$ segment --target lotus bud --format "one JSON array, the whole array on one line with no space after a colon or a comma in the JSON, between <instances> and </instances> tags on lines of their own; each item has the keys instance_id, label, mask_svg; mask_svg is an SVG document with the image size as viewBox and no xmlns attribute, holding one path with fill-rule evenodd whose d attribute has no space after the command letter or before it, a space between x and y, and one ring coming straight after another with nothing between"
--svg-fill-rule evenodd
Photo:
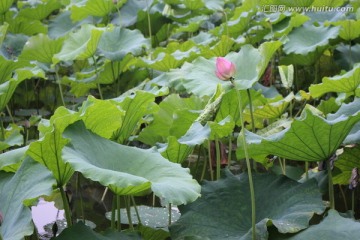
<instances>
[{"instance_id":1,"label":"lotus bud","mask_svg":"<svg viewBox=\"0 0 360 240\"><path fill-rule=\"evenodd\" d=\"M216 69L215 73L218 78L224 81L229 80L235 75L236 69L234 63L233 63L222 57L218 57L216 60Z\"/></svg>"},{"instance_id":2,"label":"lotus bud","mask_svg":"<svg viewBox=\"0 0 360 240\"><path fill-rule=\"evenodd\" d=\"M0 227L2 225L3 219L2 213L0 211Z\"/></svg>"}]
</instances>

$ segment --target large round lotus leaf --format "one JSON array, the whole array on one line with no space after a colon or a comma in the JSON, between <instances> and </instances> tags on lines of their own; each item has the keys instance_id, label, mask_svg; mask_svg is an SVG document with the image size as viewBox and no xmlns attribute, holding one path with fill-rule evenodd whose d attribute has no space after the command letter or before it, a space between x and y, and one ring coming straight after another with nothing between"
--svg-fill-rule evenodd
<instances>
[{"instance_id":1,"label":"large round lotus leaf","mask_svg":"<svg viewBox=\"0 0 360 240\"><path fill-rule=\"evenodd\" d=\"M335 153L336 150L344 140L352 128L360 119L360 111L355 112L350 116L342 115L330 120L326 119L313 113L314 110L307 106L300 118L294 120L290 127L280 132L267 137L262 136L246 131L249 154L257 160L261 161L263 159L268 155L272 154L292 160L305 161L321 161L326 160ZM240 147L237 152L238 158L244 158L244 153Z\"/></svg>"},{"instance_id":2,"label":"large round lotus leaf","mask_svg":"<svg viewBox=\"0 0 360 240\"><path fill-rule=\"evenodd\" d=\"M119 27L115 27L112 31L108 31L104 32L100 40L98 48L103 55L107 58L113 61L117 61L122 59L127 53L131 53L134 55L139 55L143 51L143 47L148 48L150 47L150 43L149 39L145 39L139 30L131 30Z\"/></svg>"},{"instance_id":3,"label":"large round lotus leaf","mask_svg":"<svg viewBox=\"0 0 360 240\"><path fill-rule=\"evenodd\" d=\"M146 191L153 190L154 194L168 202L176 205L189 203L199 198L200 186L192 177L189 173L189 169L182 168L179 164L172 163L162 157L159 153L149 149L148 150L121 145L101 137L87 130L82 122L79 121L67 127L63 134L71 143L63 148L62 157L66 163L70 163L73 168L91 180L100 182L102 185L107 186L115 193L121 195L132 195L141 194Z\"/></svg>"},{"instance_id":4,"label":"large round lotus leaf","mask_svg":"<svg viewBox=\"0 0 360 240\"><path fill-rule=\"evenodd\" d=\"M112 0L104 0L100 1L96 0L87 0L84 5L80 4L75 4L71 6L71 18L74 22L77 21L81 20L89 16L95 16L102 17L107 15L112 12L115 8L115 5Z\"/></svg>"},{"instance_id":5,"label":"large round lotus leaf","mask_svg":"<svg viewBox=\"0 0 360 240\"><path fill-rule=\"evenodd\" d=\"M193 238L218 240L229 239L240 240L251 239L251 209L249 183L247 174L240 175L240 178L231 174L227 169L223 174L220 180L212 182L208 181L204 183L202 187L201 198L190 204L183 206L179 206L181 217L176 223L170 226L170 232L172 239L195 239ZM301 184L284 176L278 176L271 174L255 174L253 178L255 191L256 203L256 229L257 239L267 239L268 235L267 226L274 225L281 233L294 233L299 231L308 227L309 221L315 213L320 214L325 210L317 184L315 180L311 180Z\"/></svg>"},{"instance_id":6,"label":"large round lotus leaf","mask_svg":"<svg viewBox=\"0 0 360 240\"><path fill-rule=\"evenodd\" d=\"M30 61L35 60L42 63L52 63L52 59L53 55L57 53L61 50L63 41L63 39L51 40L47 35L43 34L40 34L33 36L29 39L25 45L23 50L20 55L19 58Z\"/></svg>"},{"instance_id":7,"label":"large round lotus leaf","mask_svg":"<svg viewBox=\"0 0 360 240\"><path fill-rule=\"evenodd\" d=\"M360 234L360 223L348 218L341 217L337 211L333 210L329 210L327 215L318 225L314 225L303 231L293 236L279 236L277 233L276 236L270 236L270 239L277 240L318 240L341 239L345 240L352 239L358 239Z\"/></svg>"},{"instance_id":8,"label":"large round lotus leaf","mask_svg":"<svg viewBox=\"0 0 360 240\"><path fill-rule=\"evenodd\" d=\"M337 37L339 33L339 27L316 27L312 25L305 25L292 31L288 36L289 40L284 46L284 51L288 54L293 53L297 54L306 55L311 52L314 52L318 47L325 46L329 44L329 40Z\"/></svg>"},{"instance_id":9,"label":"large round lotus leaf","mask_svg":"<svg viewBox=\"0 0 360 240\"><path fill-rule=\"evenodd\" d=\"M360 86L360 64L356 64L353 69L349 71L342 75L337 75L333 77L325 77L322 79L322 83L318 84L312 84L309 88L310 94L315 98L319 97L329 92L338 92L347 93L352 95L356 95L356 91Z\"/></svg>"},{"instance_id":10,"label":"large round lotus leaf","mask_svg":"<svg viewBox=\"0 0 360 240\"><path fill-rule=\"evenodd\" d=\"M61 61L84 60L94 55L97 49L98 43L102 34L102 29L94 27L93 25L88 24L82 25L81 29L75 32L69 34L67 39L65 40L61 51L53 56L53 63L55 64Z\"/></svg>"}]
</instances>

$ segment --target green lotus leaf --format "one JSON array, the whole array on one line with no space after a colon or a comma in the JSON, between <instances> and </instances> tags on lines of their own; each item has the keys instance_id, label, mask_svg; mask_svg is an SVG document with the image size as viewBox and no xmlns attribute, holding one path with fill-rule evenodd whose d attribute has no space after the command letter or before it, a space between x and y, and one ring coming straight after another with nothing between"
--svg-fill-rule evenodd
<instances>
[{"instance_id":1,"label":"green lotus leaf","mask_svg":"<svg viewBox=\"0 0 360 240\"><path fill-rule=\"evenodd\" d=\"M169 130L169 134L172 136L179 137L184 135L188 129L192 124L199 116L200 110L199 111L192 109L181 109L179 110L175 110L173 114L173 120Z\"/></svg>"},{"instance_id":2,"label":"green lotus leaf","mask_svg":"<svg viewBox=\"0 0 360 240\"><path fill-rule=\"evenodd\" d=\"M30 157L26 157L21 166L12 178L3 178L3 172L0 172L1 183L6 182L2 189L0 185L0 210L3 214L4 220L0 228L0 238L10 240L14 240L23 239L24 237L32 234L34 230L31 214L29 207L24 205L25 200L36 198L43 195L50 195L52 191L52 187L55 183L55 182L51 174L45 167L31 159Z\"/></svg>"},{"instance_id":3,"label":"green lotus leaf","mask_svg":"<svg viewBox=\"0 0 360 240\"><path fill-rule=\"evenodd\" d=\"M332 25L337 26L341 26L339 34L340 37L345 40L348 41L358 38L360 35L360 20L346 19L348 20L344 20L336 22L331 23Z\"/></svg>"},{"instance_id":4,"label":"green lotus leaf","mask_svg":"<svg viewBox=\"0 0 360 240\"><path fill-rule=\"evenodd\" d=\"M45 127L39 127L40 131L42 129L43 134L42 138L30 144L27 154L33 158L36 161L42 164L48 168L52 173L57 182L58 186L64 186L68 182L72 175L74 171L69 164L64 162L61 155L61 149L65 146L68 141L62 137L62 133L67 126L72 123L79 119L79 115L63 107L59 107L51 118L49 124Z\"/></svg>"},{"instance_id":5,"label":"green lotus leaf","mask_svg":"<svg viewBox=\"0 0 360 240\"><path fill-rule=\"evenodd\" d=\"M318 48L313 52L309 52L307 55L297 54L292 53L283 57L280 61L280 64L284 65L288 65L293 64L293 65L297 64L306 66L310 66L316 63L320 58L321 57L328 46L329 45L325 45Z\"/></svg>"},{"instance_id":6,"label":"green lotus leaf","mask_svg":"<svg viewBox=\"0 0 360 240\"><path fill-rule=\"evenodd\" d=\"M360 119L360 111L358 111L352 115L342 115L335 119L329 120L315 114L313 112L309 106L303 112L300 118L294 120L290 127L276 134L266 137L262 137L253 133L246 131L249 154L257 160L262 161L267 155L271 154L293 160L315 162L329 159L335 152L352 128ZM243 158L244 154L239 147L237 153L238 158Z\"/></svg>"},{"instance_id":7,"label":"green lotus leaf","mask_svg":"<svg viewBox=\"0 0 360 240\"><path fill-rule=\"evenodd\" d=\"M287 17L271 26L272 27L272 31L263 38L267 39L271 39L276 38L280 39L282 36L286 36L287 35L295 28L299 27L309 20L309 17L295 12L289 17Z\"/></svg>"},{"instance_id":8,"label":"green lotus leaf","mask_svg":"<svg viewBox=\"0 0 360 240\"><path fill-rule=\"evenodd\" d=\"M89 16L93 16L102 17L106 16L114 10L115 10L115 5L112 0L105 0L101 1L93 0L89 0L84 3L83 5L81 1L80 4L76 4L72 5L70 9L71 11L71 19L74 21L78 21L83 19Z\"/></svg>"},{"instance_id":9,"label":"green lotus leaf","mask_svg":"<svg viewBox=\"0 0 360 240\"><path fill-rule=\"evenodd\" d=\"M80 81L74 77L70 77L64 76L61 80L61 84L68 85L71 87L70 92L76 97L86 96L88 94L90 89L95 89L99 86L96 83L96 75L94 75L90 78L86 79L88 81Z\"/></svg>"},{"instance_id":10,"label":"green lotus leaf","mask_svg":"<svg viewBox=\"0 0 360 240\"><path fill-rule=\"evenodd\" d=\"M333 97L330 98L326 100L321 100L319 106L318 104L317 109L324 113L326 115L330 113L334 113L335 112L339 109L340 105L337 103L335 98Z\"/></svg>"},{"instance_id":11,"label":"green lotus leaf","mask_svg":"<svg viewBox=\"0 0 360 240\"><path fill-rule=\"evenodd\" d=\"M211 129L209 125L207 123L204 127L200 122L194 122L190 127L184 136L180 137L178 140L180 144L184 144L193 147L197 145L200 145L208 139L209 139L211 133Z\"/></svg>"},{"instance_id":12,"label":"green lotus leaf","mask_svg":"<svg viewBox=\"0 0 360 240\"><path fill-rule=\"evenodd\" d=\"M99 70L98 77L95 81L101 84L110 84L116 81L119 77L121 73L125 71L126 68L127 70L128 63L133 59L132 55L126 55L123 60L119 61L115 61L105 60L103 69Z\"/></svg>"},{"instance_id":13,"label":"green lotus leaf","mask_svg":"<svg viewBox=\"0 0 360 240\"><path fill-rule=\"evenodd\" d=\"M118 144L94 134L87 130L81 121L71 125L64 131L64 136L71 142L62 150L62 157L68 163L77 171L82 173L85 177L109 187L115 193L119 195L134 195L142 193L145 191L152 190L154 194L168 202L176 205L185 204L194 201L199 197L200 187L196 181L191 176L188 169L184 169L180 165L170 162L153 150L146 150Z\"/></svg>"},{"instance_id":14,"label":"green lotus leaf","mask_svg":"<svg viewBox=\"0 0 360 240\"><path fill-rule=\"evenodd\" d=\"M13 75L15 70L26 66L29 64L23 61L16 61L6 60L4 57L0 56L0 73L1 71L0 78L0 83L4 83L10 79Z\"/></svg>"},{"instance_id":15,"label":"green lotus leaf","mask_svg":"<svg viewBox=\"0 0 360 240\"><path fill-rule=\"evenodd\" d=\"M235 8L233 16L229 19L229 21L224 22L221 26L221 33L224 34L229 34L229 36L235 38L239 37L239 35L243 34L244 31L249 28L250 22L252 21L253 17L256 13L253 8L252 4L245 4L245 2L242 6Z\"/></svg>"},{"instance_id":16,"label":"green lotus leaf","mask_svg":"<svg viewBox=\"0 0 360 240\"><path fill-rule=\"evenodd\" d=\"M81 29L76 32L68 34L68 37L64 42L63 46L60 52L54 55L53 59L53 63L56 64L60 61L83 60L92 57L95 53L103 31L102 29L94 27L95 26L88 24L84 24L86 25L82 25Z\"/></svg>"},{"instance_id":17,"label":"green lotus leaf","mask_svg":"<svg viewBox=\"0 0 360 240\"><path fill-rule=\"evenodd\" d=\"M4 40L1 47L1 53L2 57L4 57L10 60L16 59L17 56L19 56L24 46L28 39L27 35L21 34L13 34L8 32Z\"/></svg>"},{"instance_id":18,"label":"green lotus leaf","mask_svg":"<svg viewBox=\"0 0 360 240\"><path fill-rule=\"evenodd\" d=\"M25 152L27 151L28 147L29 146L24 146L26 147L23 147L8 151L0 155L0 170L2 170L8 172L16 172L20 166L22 161L25 157Z\"/></svg>"},{"instance_id":19,"label":"green lotus leaf","mask_svg":"<svg viewBox=\"0 0 360 240\"><path fill-rule=\"evenodd\" d=\"M204 0L182 0L182 2L188 9L192 10L196 10L201 8L205 6L204 2L202 1Z\"/></svg>"},{"instance_id":20,"label":"green lotus leaf","mask_svg":"<svg viewBox=\"0 0 360 240\"><path fill-rule=\"evenodd\" d=\"M62 7L61 2L60 2L56 0L48 0L48 1L38 4L33 7L24 7L19 11L18 16L34 20L42 20L47 17L54 11L61 8Z\"/></svg>"},{"instance_id":21,"label":"green lotus leaf","mask_svg":"<svg viewBox=\"0 0 360 240\"><path fill-rule=\"evenodd\" d=\"M261 106L258 106L253 109L253 114L254 118L257 118L262 120L265 119L271 119L280 117L284 111L285 111L289 104L294 98L294 94L291 92L290 94L283 99L280 100L275 102L270 102L265 104ZM246 109L245 112L246 116L245 117L247 121L249 120L251 121L250 113L250 109Z\"/></svg>"},{"instance_id":22,"label":"green lotus leaf","mask_svg":"<svg viewBox=\"0 0 360 240\"><path fill-rule=\"evenodd\" d=\"M216 57L220 56L224 56L231 51L231 49L233 46L235 42L232 38L230 38L225 35L223 35L216 43L216 44L210 47L207 45L202 49L202 56L206 58Z\"/></svg>"},{"instance_id":23,"label":"green lotus leaf","mask_svg":"<svg viewBox=\"0 0 360 240\"><path fill-rule=\"evenodd\" d=\"M46 34L47 32L47 26L44 24L39 20L32 20L24 17L18 16L17 16L9 21L9 26L8 31L13 33L16 34L24 34L28 36L31 36L39 33L43 33Z\"/></svg>"},{"instance_id":24,"label":"green lotus leaf","mask_svg":"<svg viewBox=\"0 0 360 240\"><path fill-rule=\"evenodd\" d=\"M82 20L83 21L73 22L71 19L71 12L69 11L63 11L57 15L52 19L50 21L48 25L48 36L54 39L61 37L73 30L84 24L91 23L93 23L93 19L90 17L87 18Z\"/></svg>"},{"instance_id":25,"label":"green lotus leaf","mask_svg":"<svg viewBox=\"0 0 360 240\"><path fill-rule=\"evenodd\" d=\"M232 133L235 126L235 122L233 120L230 116L227 116L226 118L218 122L211 122L209 120L208 124L211 130L211 131L210 135L208 139L213 140L220 138L222 138L228 136Z\"/></svg>"},{"instance_id":26,"label":"green lotus leaf","mask_svg":"<svg viewBox=\"0 0 360 240\"><path fill-rule=\"evenodd\" d=\"M197 17L193 18L190 18L186 24L181 24L174 32L174 34L183 33L181 32L189 33L193 33L198 31L201 25L205 19L197 19Z\"/></svg>"},{"instance_id":27,"label":"green lotus leaf","mask_svg":"<svg viewBox=\"0 0 360 240\"><path fill-rule=\"evenodd\" d=\"M318 224L310 226L309 228L295 235L291 236L277 236L271 237L271 239L278 240L302 240L304 239L313 240L342 239L356 239L360 230L360 224L356 221L352 219L342 217L337 211L333 210L329 210L326 217Z\"/></svg>"},{"instance_id":28,"label":"green lotus leaf","mask_svg":"<svg viewBox=\"0 0 360 240\"><path fill-rule=\"evenodd\" d=\"M118 104L125 113L122 117L122 123L119 127L113 134L112 139L115 139L119 143L123 144L127 142L129 138L140 126L142 118L147 114L151 114L153 110L151 106L155 99L155 95L151 93L144 91L136 91L135 93L125 97L126 98L121 98L113 99L114 102L118 102Z\"/></svg>"},{"instance_id":29,"label":"green lotus leaf","mask_svg":"<svg viewBox=\"0 0 360 240\"><path fill-rule=\"evenodd\" d=\"M123 118L125 114L124 110L118 108L118 106L112 102L108 100L99 100L93 97L94 96L89 96L87 101L83 102L83 106L79 109L79 113L81 117L87 128L91 130L98 135L105 138L110 139L115 131L122 126L123 122Z\"/></svg>"},{"instance_id":30,"label":"green lotus leaf","mask_svg":"<svg viewBox=\"0 0 360 240\"><path fill-rule=\"evenodd\" d=\"M47 35L43 34L38 34L28 39L27 43L25 45L21 54L20 53L19 59L21 59L29 61L37 61L43 63L48 63L48 64L52 63L52 60L53 56L61 50L64 39L60 39L54 40L50 39Z\"/></svg>"},{"instance_id":31,"label":"green lotus leaf","mask_svg":"<svg viewBox=\"0 0 360 240\"><path fill-rule=\"evenodd\" d=\"M132 55L128 55L121 61L117 61L113 62L107 59L100 65L99 63L96 67L90 66L89 68L85 68L71 76L65 76L61 79L61 83L72 86L70 92L78 97L88 94L89 90L98 88L98 84L112 84L115 80L119 78L120 73L126 70L133 59ZM120 88L118 86L118 91Z\"/></svg>"},{"instance_id":32,"label":"green lotus leaf","mask_svg":"<svg viewBox=\"0 0 360 240\"><path fill-rule=\"evenodd\" d=\"M150 60L144 57L140 59L138 65L141 66L145 66L161 71L168 71L176 68L182 65L186 61L190 61L194 59L198 54L199 50L192 41L187 41L187 42L180 44L176 42L170 43L164 48L159 48L155 49L153 53L154 59Z\"/></svg>"},{"instance_id":33,"label":"green lotus leaf","mask_svg":"<svg viewBox=\"0 0 360 240\"><path fill-rule=\"evenodd\" d=\"M37 68L33 68L25 67L16 69L14 72L11 71L13 67L20 66L25 63L16 62L20 64L15 64L7 62L2 66L0 68L5 68L4 75L0 76L0 78L4 78L8 77L8 74L13 74L13 77L9 80L1 84L0 85L0 110L5 108L6 104L7 105L16 89L19 84L24 80L32 78L32 77L45 78L45 74L41 69ZM8 68L10 69L6 69L6 66L10 67Z\"/></svg>"},{"instance_id":34,"label":"green lotus leaf","mask_svg":"<svg viewBox=\"0 0 360 240\"><path fill-rule=\"evenodd\" d=\"M345 70L348 71L353 67L354 63L356 63L360 62L360 44L356 44L351 46L341 43L337 45L336 50L334 53L334 57L336 62L339 66L340 68Z\"/></svg>"},{"instance_id":35,"label":"green lotus leaf","mask_svg":"<svg viewBox=\"0 0 360 240\"><path fill-rule=\"evenodd\" d=\"M0 2L0 14L3 14L8 11L8 10L12 5L14 1L15 0L4 0Z\"/></svg>"},{"instance_id":36,"label":"green lotus leaf","mask_svg":"<svg viewBox=\"0 0 360 240\"><path fill-rule=\"evenodd\" d=\"M288 54L293 53L295 54L306 55L312 52L316 51L316 49L324 46L328 47L329 41L337 37L339 33L339 27L324 27L322 26L316 27L312 25L304 25L298 28L297 28L288 34L289 41L284 44L284 51Z\"/></svg>"},{"instance_id":37,"label":"green lotus leaf","mask_svg":"<svg viewBox=\"0 0 360 240\"><path fill-rule=\"evenodd\" d=\"M360 152L360 146L356 146L351 148L347 147L344 148L344 151L338 158L335 162L335 166L340 169L341 172L333 177L333 181L335 185L336 184L348 185L351 178L351 176L353 168L360 168L359 156Z\"/></svg>"},{"instance_id":38,"label":"green lotus leaf","mask_svg":"<svg viewBox=\"0 0 360 240\"><path fill-rule=\"evenodd\" d=\"M328 114L327 117L328 120L334 120L342 116L342 115L349 116L356 114L359 110L360 98L356 98L351 102L347 104L342 104L336 113L332 114ZM358 143L360 140L360 122L359 122L354 125L354 126L349 133L343 142L345 144L349 144Z\"/></svg>"},{"instance_id":39,"label":"green lotus leaf","mask_svg":"<svg viewBox=\"0 0 360 240\"><path fill-rule=\"evenodd\" d=\"M136 23L138 18L138 15L139 11L148 9L147 8L147 2L145 1L127 1L121 8L120 10L120 14L116 14L118 15L112 19L111 23L115 25L119 25L123 27L127 27L132 25Z\"/></svg>"},{"instance_id":40,"label":"green lotus leaf","mask_svg":"<svg viewBox=\"0 0 360 240\"><path fill-rule=\"evenodd\" d=\"M185 206L179 206L181 216L179 220L170 226L170 232L172 239L212 239L216 240L231 239L251 239L251 221L250 192L247 174L241 174L239 179L227 170L223 173L220 180L211 182L207 181L203 184L201 194L203 196L196 201ZM306 228L309 226L309 221L315 213L320 214L325 210L316 181L312 180L305 183L301 184L284 176L277 176L273 174L254 174L253 177L255 193L256 209L256 229L257 239L268 239L267 226L273 225L282 233L294 233Z\"/></svg>"},{"instance_id":41,"label":"green lotus leaf","mask_svg":"<svg viewBox=\"0 0 360 240\"><path fill-rule=\"evenodd\" d=\"M223 9L223 5L224 7L225 1L223 0L208 0L203 2L205 2L205 5L208 10L209 9L216 11L222 11Z\"/></svg>"},{"instance_id":42,"label":"green lotus leaf","mask_svg":"<svg viewBox=\"0 0 360 240\"><path fill-rule=\"evenodd\" d=\"M201 31L200 33L193 37L189 38L189 39L198 45L202 45L206 47L206 46L210 45L218 39L216 38L215 37L215 36L207 32Z\"/></svg>"},{"instance_id":43,"label":"green lotus leaf","mask_svg":"<svg viewBox=\"0 0 360 240\"><path fill-rule=\"evenodd\" d=\"M230 91L226 92L222 98L219 108L216 113L216 116L215 121L218 122L224 119L228 116L232 116L230 117L235 121L236 125L240 126L239 111L239 105L237 100L236 91L235 89L231 89ZM260 92L253 89L249 89L250 95L253 102L253 103L257 102L261 102L262 105L264 103L263 102L267 100ZM249 102L249 99L246 91L238 91L240 92L240 96L242 100L243 105L243 109L245 109Z\"/></svg>"},{"instance_id":44,"label":"green lotus leaf","mask_svg":"<svg viewBox=\"0 0 360 240\"><path fill-rule=\"evenodd\" d=\"M186 160L189 155L193 151L193 147L189 146L188 145L179 143L176 137L174 136L170 136L169 135L167 144L165 144L160 148L158 150L164 158L168 159L171 162L177 163L181 163Z\"/></svg>"},{"instance_id":45,"label":"green lotus leaf","mask_svg":"<svg viewBox=\"0 0 360 240\"><path fill-rule=\"evenodd\" d=\"M315 98L320 97L326 93L331 92L338 92L348 93L352 95L356 95L356 91L359 87L360 83L360 64L356 64L353 68L353 69L349 71L342 75L337 75L333 77L325 77L322 79L322 83L318 84L314 84L309 87L310 94Z\"/></svg>"},{"instance_id":46,"label":"green lotus leaf","mask_svg":"<svg viewBox=\"0 0 360 240\"><path fill-rule=\"evenodd\" d=\"M188 110L193 111L200 110L203 108L203 104L198 97L192 96L189 98L182 98L176 94L171 94L162 101L159 105L158 111L153 114L153 121L146 127L140 132L138 139L143 142L150 145L154 145L158 142L166 142L168 135L175 135L175 137L181 137L189 128L193 121L182 121L183 124L176 124L179 129L173 130L172 129L173 124L177 117L181 121L177 114L177 112ZM178 132L181 135L177 135Z\"/></svg>"},{"instance_id":47,"label":"green lotus leaf","mask_svg":"<svg viewBox=\"0 0 360 240\"><path fill-rule=\"evenodd\" d=\"M20 146L24 141L23 136L20 131L24 130L23 129L23 128L15 124L10 124L7 128L2 130L0 144L0 151L3 151L8 148L14 146Z\"/></svg>"},{"instance_id":48,"label":"green lotus leaf","mask_svg":"<svg viewBox=\"0 0 360 240\"><path fill-rule=\"evenodd\" d=\"M122 59L127 53L131 53L135 56L141 54L144 50L150 48L150 41L143 36L139 30L131 30L119 27L115 27L109 31L105 31L101 37L98 47L99 51L107 58L113 61L118 61Z\"/></svg>"},{"instance_id":49,"label":"green lotus leaf","mask_svg":"<svg viewBox=\"0 0 360 240\"><path fill-rule=\"evenodd\" d=\"M1 46L5 38L6 34L9 24L6 22L1 26L0 27L0 46Z\"/></svg>"}]
</instances>

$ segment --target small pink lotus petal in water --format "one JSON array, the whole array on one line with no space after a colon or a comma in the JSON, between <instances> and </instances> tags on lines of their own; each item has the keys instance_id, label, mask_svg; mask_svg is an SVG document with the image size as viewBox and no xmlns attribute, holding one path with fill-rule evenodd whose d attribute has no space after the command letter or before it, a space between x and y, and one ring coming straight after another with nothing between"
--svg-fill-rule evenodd
<instances>
[{"instance_id":1,"label":"small pink lotus petal in water","mask_svg":"<svg viewBox=\"0 0 360 240\"><path fill-rule=\"evenodd\" d=\"M218 78L225 81L230 79L231 78L235 75L236 69L234 63L233 63L222 57L218 57L216 60L216 69L215 73Z\"/></svg>"}]
</instances>

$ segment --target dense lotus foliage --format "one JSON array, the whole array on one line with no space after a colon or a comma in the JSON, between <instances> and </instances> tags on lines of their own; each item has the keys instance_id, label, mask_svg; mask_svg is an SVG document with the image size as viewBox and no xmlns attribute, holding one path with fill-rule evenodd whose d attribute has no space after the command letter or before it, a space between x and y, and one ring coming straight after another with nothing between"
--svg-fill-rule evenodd
<instances>
[{"instance_id":1,"label":"dense lotus foliage","mask_svg":"<svg viewBox=\"0 0 360 240\"><path fill-rule=\"evenodd\" d=\"M298 1L264 0L0 0L0 128L0 240L47 239L34 224L33 209L41 201L54 202L57 208L64 210L65 226L60 232L54 218L48 235L56 239L292 239L357 239L360 234L360 195L358 190L360 157L360 2L356 0L308 0ZM83 210L84 199L80 191L86 184L95 185L102 191L100 203L105 206L106 195L111 201L107 213L94 218ZM106 224L90 229L89 222L101 219ZM143 199L152 199L151 207L140 206ZM158 219L168 212L168 219Z\"/></svg>"}]
</instances>

